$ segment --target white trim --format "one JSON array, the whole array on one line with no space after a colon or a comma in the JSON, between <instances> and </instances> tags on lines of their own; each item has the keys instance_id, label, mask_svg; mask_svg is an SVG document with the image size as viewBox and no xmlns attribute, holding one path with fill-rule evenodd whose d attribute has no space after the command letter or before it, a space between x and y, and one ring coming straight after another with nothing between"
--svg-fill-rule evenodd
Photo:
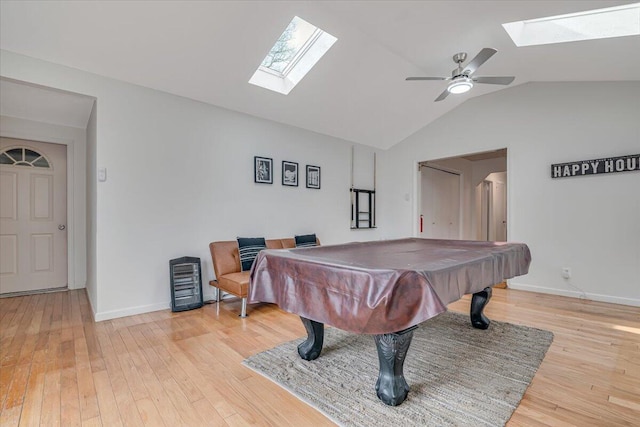
<instances>
[{"instance_id":1,"label":"white trim","mask_svg":"<svg viewBox=\"0 0 640 427\"><path fill-rule=\"evenodd\" d=\"M283 77L287 77L290 72L296 67L298 63L305 54L311 49L314 44L324 32L324 31L316 27L316 28L312 34L298 51L289 63L284 69L282 73Z\"/></svg>"},{"instance_id":2,"label":"white trim","mask_svg":"<svg viewBox=\"0 0 640 427\"><path fill-rule=\"evenodd\" d=\"M512 289L534 292L557 295L576 298L579 299L585 299L602 302L640 307L640 299L626 298L600 294L588 293L584 293L572 290L564 290L531 285L509 281L507 286Z\"/></svg>"},{"instance_id":3,"label":"white trim","mask_svg":"<svg viewBox=\"0 0 640 427\"><path fill-rule=\"evenodd\" d=\"M510 239L513 226L512 219L513 221L512 214L511 204L512 196L512 191L511 174L510 175L511 167L511 152L512 150L507 147L503 147L506 149L506 169L505 173L506 179L505 178L507 188L506 190L505 197L507 198L506 203L506 219L507 223L506 238L507 242L511 241Z\"/></svg>"},{"instance_id":4,"label":"white trim","mask_svg":"<svg viewBox=\"0 0 640 427\"><path fill-rule=\"evenodd\" d=\"M75 216L75 190L75 170L74 166L75 152L75 141L71 140L67 145L67 151L66 155L67 159L67 214L67 255L68 261L67 284L69 289L75 289L80 288L76 282L75 257L75 239L76 235Z\"/></svg>"},{"instance_id":5,"label":"white trim","mask_svg":"<svg viewBox=\"0 0 640 427\"><path fill-rule=\"evenodd\" d=\"M84 285L80 286L75 282L75 275L76 271L75 267L75 237L76 227L74 215L75 198L74 189L74 150L75 142L73 139L69 139L45 136L27 131L0 131L0 137L18 139L45 143L67 145L66 161L67 165L67 175L66 179L67 183L67 251L67 286L70 290L75 289L84 288Z\"/></svg>"},{"instance_id":6,"label":"white trim","mask_svg":"<svg viewBox=\"0 0 640 427\"><path fill-rule=\"evenodd\" d=\"M413 237L420 237L419 220L420 222L420 209L422 202L421 165L421 161L416 161L418 162L413 162L412 168L413 172L413 196L411 201L412 203L412 215L413 219L412 223Z\"/></svg>"},{"instance_id":7,"label":"white trim","mask_svg":"<svg viewBox=\"0 0 640 427\"><path fill-rule=\"evenodd\" d=\"M94 314L94 321L96 322L134 315L148 313L150 312L163 310L171 308L171 302L163 302L165 303L160 303L141 306L131 307L123 309L114 310L103 312L99 312Z\"/></svg>"}]
</instances>

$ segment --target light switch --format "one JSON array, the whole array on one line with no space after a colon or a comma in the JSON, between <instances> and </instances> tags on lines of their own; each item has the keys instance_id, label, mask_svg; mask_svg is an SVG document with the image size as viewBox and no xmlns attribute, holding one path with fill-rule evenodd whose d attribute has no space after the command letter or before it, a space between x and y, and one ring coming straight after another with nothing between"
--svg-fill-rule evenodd
<instances>
[{"instance_id":1,"label":"light switch","mask_svg":"<svg viewBox=\"0 0 640 427\"><path fill-rule=\"evenodd\" d=\"M106 168L98 168L98 181L101 182L105 182L107 178L107 172Z\"/></svg>"}]
</instances>

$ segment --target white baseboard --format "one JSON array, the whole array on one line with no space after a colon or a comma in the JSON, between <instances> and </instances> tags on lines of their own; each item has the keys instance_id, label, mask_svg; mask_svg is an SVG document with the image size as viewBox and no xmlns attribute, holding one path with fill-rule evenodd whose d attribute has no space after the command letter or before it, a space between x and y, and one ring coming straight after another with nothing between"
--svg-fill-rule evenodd
<instances>
[{"instance_id":1,"label":"white baseboard","mask_svg":"<svg viewBox=\"0 0 640 427\"><path fill-rule=\"evenodd\" d=\"M94 314L94 319L96 322L134 315L139 314L168 309L172 308L171 307L171 302L163 302L165 303L160 303L148 305L132 307L121 309L97 313Z\"/></svg>"},{"instance_id":2,"label":"white baseboard","mask_svg":"<svg viewBox=\"0 0 640 427\"><path fill-rule=\"evenodd\" d=\"M584 292L584 293L577 291L543 287L509 281L508 286L513 289L550 294L572 297L580 299L586 299L603 302L625 305L640 307L640 299L627 298Z\"/></svg>"},{"instance_id":3,"label":"white baseboard","mask_svg":"<svg viewBox=\"0 0 640 427\"><path fill-rule=\"evenodd\" d=\"M588 293L582 294L581 292L570 290L561 290L553 288L542 287L509 281L509 288L513 289L572 297L580 299L584 299L585 294L587 299L597 301L640 307L640 299L625 298L606 295ZM134 307L97 313L94 312L94 319L96 322L161 310L171 309L171 302L161 303ZM215 292L203 293L203 301L215 300ZM225 294L222 299L234 298L233 295Z\"/></svg>"},{"instance_id":4,"label":"white baseboard","mask_svg":"<svg viewBox=\"0 0 640 427\"><path fill-rule=\"evenodd\" d=\"M94 316L94 321L97 322L123 317L140 314L167 309L171 309L171 302L169 302L132 307L98 313L93 312ZM215 300L215 293L203 293L203 301ZM222 299L226 299L234 296L225 294Z\"/></svg>"}]
</instances>

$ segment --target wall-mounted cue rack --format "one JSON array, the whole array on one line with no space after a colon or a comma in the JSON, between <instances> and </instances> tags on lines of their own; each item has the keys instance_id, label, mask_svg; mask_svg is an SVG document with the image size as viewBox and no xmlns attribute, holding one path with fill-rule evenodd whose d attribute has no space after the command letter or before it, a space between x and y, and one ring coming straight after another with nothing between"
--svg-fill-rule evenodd
<instances>
[{"instance_id":1,"label":"wall-mounted cue rack","mask_svg":"<svg viewBox=\"0 0 640 427\"><path fill-rule=\"evenodd\" d=\"M375 190L370 190L351 188L352 211L351 216L351 229L371 228L375 228Z\"/></svg>"},{"instance_id":2,"label":"wall-mounted cue rack","mask_svg":"<svg viewBox=\"0 0 640 427\"><path fill-rule=\"evenodd\" d=\"M373 187L368 189L362 188L356 188L354 185L354 168L355 150L352 146L351 159L351 185L350 189L351 203L351 229L369 229L376 228L376 152L373 153Z\"/></svg>"}]
</instances>

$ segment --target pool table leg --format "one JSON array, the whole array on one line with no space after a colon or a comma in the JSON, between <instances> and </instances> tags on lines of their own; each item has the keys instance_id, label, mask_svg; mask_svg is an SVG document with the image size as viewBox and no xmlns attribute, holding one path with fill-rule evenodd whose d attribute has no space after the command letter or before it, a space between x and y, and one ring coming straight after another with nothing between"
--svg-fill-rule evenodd
<instances>
[{"instance_id":1,"label":"pool table leg","mask_svg":"<svg viewBox=\"0 0 640 427\"><path fill-rule=\"evenodd\" d=\"M401 404L407 397L409 390L409 386L404 378L403 369L404 361L413 336L414 331L418 326L414 326L399 332L379 335L374 336L379 359L379 376L376 385L376 390L378 398L384 403L391 406L396 406Z\"/></svg>"},{"instance_id":2,"label":"pool table leg","mask_svg":"<svg viewBox=\"0 0 640 427\"><path fill-rule=\"evenodd\" d=\"M306 340L298 346L298 352L301 358L308 361L317 359L320 355L322 349L324 336L324 324L305 318L301 316L300 318L307 332L308 336L307 340Z\"/></svg>"},{"instance_id":3,"label":"pool table leg","mask_svg":"<svg viewBox=\"0 0 640 427\"><path fill-rule=\"evenodd\" d=\"M483 313L483 309L489 301L492 295L492 288L487 286L484 290L473 294L472 299L470 311L470 315L472 326L479 329L486 329L489 327L490 321Z\"/></svg>"}]
</instances>

